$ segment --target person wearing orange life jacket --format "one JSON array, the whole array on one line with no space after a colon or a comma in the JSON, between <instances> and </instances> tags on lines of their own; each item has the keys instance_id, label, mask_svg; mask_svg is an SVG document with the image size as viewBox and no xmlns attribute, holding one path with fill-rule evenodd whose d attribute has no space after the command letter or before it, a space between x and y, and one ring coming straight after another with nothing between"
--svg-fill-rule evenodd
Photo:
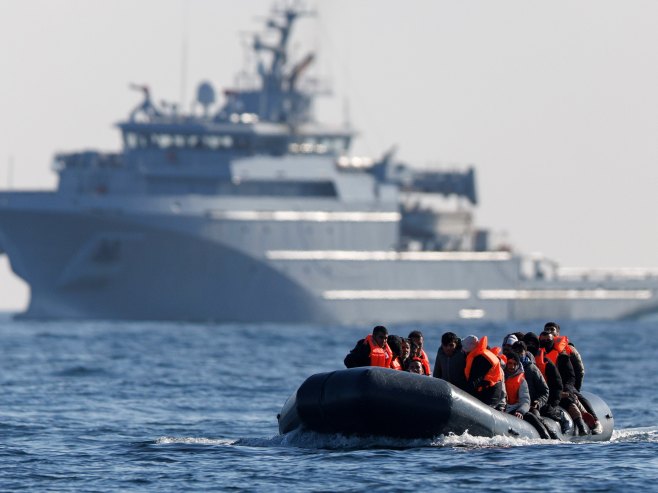
<instances>
[{"instance_id":1,"label":"person wearing orange life jacket","mask_svg":"<svg viewBox=\"0 0 658 493\"><path fill-rule=\"evenodd\" d=\"M416 354L412 354L411 356L420 358L423 365L425 375L431 375L430 363L428 357L423 348L424 342L424 338L422 332L418 330L414 330L409 333L408 338L412 344L412 345L416 347Z\"/></svg>"},{"instance_id":2,"label":"person wearing orange life jacket","mask_svg":"<svg viewBox=\"0 0 658 493\"><path fill-rule=\"evenodd\" d=\"M542 421L538 413L534 414L530 412L531 402L531 397L528 382L518 354L513 352L509 352L506 359L505 370L505 383L507 394L507 405L506 412L526 421L536 429L542 439L547 439L551 438L551 434Z\"/></svg>"},{"instance_id":3,"label":"person wearing orange life jacket","mask_svg":"<svg viewBox=\"0 0 658 493\"><path fill-rule=\"evenodd\" d=\"M415 358L411 358L409 362L407 371L411 373L414 373L422 375L426 375L424 371L424 367L421 359L417 357L413 357Z\"/></svg>"},{"instance_id":4,"label":"person wearing orange life jacket","mask_svg":"<svg viewBox=\"0 0 658 493\"><path fill-rule=\"evenodd\" d=\"M524 335L523 341L527 347L527 352L533 356L535 364L540 371L545 380L549 390L547 402L543 406L539 408L540 415L548 417L560 423L561 428L563 433L567 434L572 431L572 426L571 421L566 415L566 411L560 407L561 396L563 391L563 383L559 372L556 366L550 360L545 357L545 349L540 347L539 337L534 332L529 332Z\"/></svg>"},{"instance_id":5,"label":"person wearing orange life jacket","mask_svg":"<svg viewBox=\"0 0 658 493\"><path fill-rule=\"evenodd\" d=\"M396 335L389 335L387 339L387 343L392 352L392 359L390 368L401 371L404 371L406 366L407 360L409 356L409 347L405 340L401 337Z\"/></svg>"},{"instance_id":6,"label":"person wearing orange life jacket","mask_svg":"<svg viewBox=\"0 0 658 493\"><path fill-rule=\"evenodd\" d=\"M505 386L507 394L507 403L506 412L522 419L525 414L529 411L531 402L530 395L523 368L520 363L518 355L513 353L509 353L506 359L506 363L504 368L505 378Z\"/></svg>"},{"instance_id":7,"label":"person wearing orange life jacket","mask_svg":"<svg viewBox=\"0 0 658 493\"><path fill-rule=\"evenodd\" d=\"M462 348L466 355L465 375L467 383L466 391L484 403L498 410L505 410L505 392L500 358L487 349L487 337L485 336L480 339L473 335L469 335L462 340Z\"/></svg>"},{"instance_id":8,"label":"person wearing orange life jacket","mask_svg":"<svg viewBox=\"0 0 658 493\"><path fill-rule=\"evenodd\" d=\"M539 336L540 347L546 350L546 359L552 361L557 367L563 382L563 389L561 396L560 406L566 410L572 418L578 430L578 434L582 436L590 434L590 428L584 421L582 412L585 411L577 396L574 384L575 380L575 374L569 357L565 350L566 342L563 340L556 345L552 333L543 331Z\"/></svg>"},{"instance_id":9,"label":"person wearing orange life jacket","mask_svg":"<svg viewBox=\"0 0 658 493\"><path fill-rule=\"evenodd\" d=\"M372 334L358 341L353 350L345 357L344 364L348 368L367 366L377 366L389 368L393 359L392 352L387 343L388 331L385 326L377 326L373 328Z\"/></svg>"},{"instance_id":10,"label":"person wearing orange life jacket","mask_svg":"<svg viewBox=\"0 0 658 493\"><path fill-rule=\"evenodd\" d=\"M560 326L555 322L547 322L544 327L544 331L551 333L553 336L554 345L559 348L564 348L565 353L568 355L574 370L575 378L574 386L575 388L574 392L577 397L580 404L584 407L585 411L591 415L593 422L588 422L591 426L593 435L602 433L602 426L593 407L587 398L580 392L584 378L585 372L584 364L580 354L572 342L565 336L560 335Z\"/></svg>"},{"instance_id":11,"label":"person wearing orange life jacket","mask_svg":"<svg viewBox=\"0 0 658 493\"><path fill-rule=\"evenodd\" d=\"M560 326L555 322L547 322L544 326L544 331L552 333L554 337L554 343L562 345L566 342L564 348L569 357L575 372L575 386L576 390L580 391L583 383L585 372L585 368L580 354L572 342L565 336L560 336Z\"/></svg>"}]
</instances>

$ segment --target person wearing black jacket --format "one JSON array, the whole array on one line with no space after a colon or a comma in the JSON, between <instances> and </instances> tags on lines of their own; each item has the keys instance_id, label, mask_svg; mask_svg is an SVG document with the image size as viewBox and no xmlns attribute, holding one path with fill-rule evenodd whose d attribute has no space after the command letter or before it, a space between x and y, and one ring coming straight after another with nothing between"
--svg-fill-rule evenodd
<instances>
[{"instance_id":1,"label":"person wearing black jacket","mask_svg":"<svg viewBox=\"0 0 658 493\"><path fill-rule=\"evenodd\" d=\"M451 383L462 390L466 390L466 380L464 372L466 361L466 356L461 347L461 341L457 335L452 332L447 332L442 335L441 344L438 349L433 373L432 377L443 379Z\"/></svg>"},{"instance_id":2,"label":"person wearing black jacket","mask_svg":"<svg viewBox=\"0 0 658 493\"><path fill-rule=\"evenodd\" d=\"M592 417L594 421L592 429L592 433L597 434L602 432L602 427L600 422L593 407L589 401L581 392L581 388L583 383L585 372L584 364L581 356L573 343L569 340L567 351L575 373L575 380L574 384L575 390L575 394L578 398L579 402ZM560 326L555 322L549 322L544 325L544 330L553 334L554 338L560 337Z\"/></svg>"},{"instance_id":3,"label":"person wearing black jacket","mask_svg":"<svg viewBox=\"0 0 658 493\"><path fill-rule=\"evenodd\" d=\"M347 368L363 367L372 365L372 360L371 356L374 350L380 353L380 358L383 363L375 366L390 367L392 359L392 353L387 344L388 332L387 328L383 326L377 326L373 328L372 334L363 339L359 340L354 348L344 359L344 363Z\"/></svg>"},{"instance_id":4,"label":"person wearing black jacket","mask_svg":"<svg viewBox=\"0 0 658 493\"><path fill-rule=\"evenodd\" d=\"M540 415L550 418L560 423L562 432L567 433L571 428L571 424L564 411L560 406L561 397L563 390L563 385L561 377L557 368L552 362L544 356L544 361L542 362L544 366L544 377L549 390L547 401L543 406L539 408ZM539 358L539 338L534 332L529 332L524 335L523 340L527 347L527 351L535 358Z\"/></svg>"},{"instance_id":5,"label":"person wearing black jacket","mask_svg":"<svg viewBox=\"0 0 658 493\"><path fill-rule=\"evenodd\" d=\"M568 354L564 350L556 356L556 363L563 385L563 390L561 394L560 406L566 409L569 414L572 418L581 436L589 434L589 428L585 423L583 419L577 395L575 384L576 379L574 370ZM540 347L545 349L547 357L553 351L558 351L554 348L553 333L544 331L539 336Z\"/></svg>"},{"instance_id":6,"label":"person wearing black jacket","mask_svg":"<svg viewBox=\"0 0 658 493\"><path fill-rule=\"evenodd\" d=\"M581 389L585 373L585 368L580 354L573 343L574 342L569 341L570 350L568 351L569 357L575 373L575 381L574 385L578 393ZM554 338L560 336L560 326L555 322L547 322L544 326L544 331L552 333Z\"/></svg>"}]
</instances>

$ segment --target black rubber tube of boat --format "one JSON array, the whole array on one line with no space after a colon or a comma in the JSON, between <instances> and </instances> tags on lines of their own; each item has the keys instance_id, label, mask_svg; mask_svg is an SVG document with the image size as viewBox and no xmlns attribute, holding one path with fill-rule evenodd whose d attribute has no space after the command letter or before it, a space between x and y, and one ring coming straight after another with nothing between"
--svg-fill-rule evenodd
<instances>
[{"instance_id":1,"label":"black rubber tube of boat","mask_svg":"<svg viewBox=\"0 0 658 493\"><path fill-rule=\"evenodd\" d=\"M309 377L287 401L279 416L279 429L282 434L299 427L320 432L365 435L382 435L407 438L430 437L452 433L459 435L467 431L472 435L489 437L500 435L539 438L538 433L530 424L507 414L496 411L443 380L414 374L376 367L365 367L318 374ZM601 399L592 394L587 394L602 422L605 432L589 439L606 440L612 435L613 420L609 409Z\"/></svg>"}]
</instances>

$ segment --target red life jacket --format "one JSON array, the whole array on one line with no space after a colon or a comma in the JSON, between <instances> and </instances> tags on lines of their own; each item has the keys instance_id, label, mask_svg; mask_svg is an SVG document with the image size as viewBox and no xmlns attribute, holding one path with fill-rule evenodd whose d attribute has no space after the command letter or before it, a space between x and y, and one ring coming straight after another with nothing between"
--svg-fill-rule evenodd
<instances>
[{"instance_id":1,"label":"red life jacket","mask_svg":"<svg viewBox=\"0 0 658 493\"><path fill-rule=\"evenodd\" d=\"M535 359L535 363L536 365L539 369L544 377L545 379L546 377L545 371L546 365L545 354L545 350L544 348L540 348L537 356Z\"/></svg>"},{"instance_id":2,"label":"red life jacket","mask_svg":"<svg viewBox=\"0 0 658 493\"><path fill-rule=\"evenodd\" d=\"M390 367L392 360L392 352L386 343L385 343L383 348L379 346L375 343L371 334L365 338L365 342L370 346L370 366L378 366L388 368Z\"/></svg>"},{"instance_id":3,"label":"red life jacket","mask_svg":"<svg viewBox=\"0 0 658 493\"><path fill-rule=\"evenodd\" d=\"M487 343L487 337L483 336L479 341L477 345L466 357L465 376L467 380L469 379L473 360L480 355L486 358L491 365L491 368L484 377L484 380L488 382L492 386L499 382L503 381L503 373L500 360L496 355L489 350L486 349ZM481 387L475 390L482 390L482 387Z\"/></svg>"},{"instance_id":4,"label":"red life jacket","mask_svg":"<svg viewBox=\"0 0 658 493\"><path fill-rule=\"evenodd\" d=\"M510 404L514 404L518 403L519 399L519 389L522 383L525 379L524 373L520 371L520 373L514 376L509 377L505 379L505 384L507 395L507 402Z\"/></svg>"},{"instance_id":5,"label":"red life jacket","mask_svg":"<svg viewBox=\"0 0 658 493\"><path fill-rule=\"evenodd\" d=\"M401 371L403 370L399 357L397 357L392 360L390 367L391 368L395 370L399 370Z\"/></svg>"}]
</instances>

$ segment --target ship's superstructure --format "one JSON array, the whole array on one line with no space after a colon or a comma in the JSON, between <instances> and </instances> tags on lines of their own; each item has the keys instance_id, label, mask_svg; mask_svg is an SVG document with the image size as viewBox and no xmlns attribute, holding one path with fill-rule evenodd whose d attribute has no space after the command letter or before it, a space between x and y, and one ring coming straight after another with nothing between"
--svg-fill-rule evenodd
<instances>
[{"instance_id":1,"label":"ship's superstructure","mask_svg":"<svg viewBox=\"0 0 658 493\"><path fill-rule=\"evenodd\" d=\"M630 318L658 311L658 275L648 272L565 276L548 260L524 257L492 239L491 233L474 225L473 207L477 205L474 170L416 169L396 161L392 152L378 160L350 157L349 149L356 132L347 125L327 126L314 120L314 87L304 76L315 55L291 61L288 46L293 25L303 13L293 8L273 12L267 24L275 40L254 39L259 84L223 91L223 104L216 109L216 90L207 82L198 86L196 111L186 115L173 105L155 105L148 88L139 85L143 100L119 126L124 144L121 153L81 152L56 155L54 168L61 178L55 192L7 192L0 194L0 246L8 254L13 271L31 285L31 300L25 316L55 318L168 319L256 322L310 322L331 323L437 321L463 318L504 319Z\"/></svg>"}]
</instances>

